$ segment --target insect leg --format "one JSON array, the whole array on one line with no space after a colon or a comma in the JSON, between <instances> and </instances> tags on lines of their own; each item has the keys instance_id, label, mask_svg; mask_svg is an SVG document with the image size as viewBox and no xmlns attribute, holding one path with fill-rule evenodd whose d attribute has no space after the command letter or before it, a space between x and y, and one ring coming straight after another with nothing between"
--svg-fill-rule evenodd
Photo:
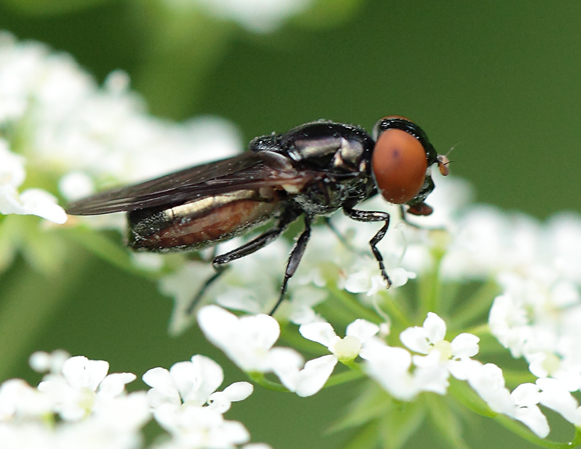
<instances>
[{"instance_id":1,"label":"insect leg","mask_svg":"<svg viewBox=\"0 0 581 449\"><path fill-rule=\"evenodd\" d=\"M300 214L293 209L287 209L273 228L268 230L254 239L239 247L229 252L215 257L212 263L215 269L230 262L251 254L266 246L280 236L292 222L296 220Z\"/></svg>"},{"instance_id":2,"label":"insect leg","mask_svg":"<svg viewBox=\"0 0 581 449\"><path fill-rule=\"evenodd\" d=\"M194 297L190 303L186 310L186 314L189 315L193 313L195 308L205 293L212 284L225 272L228 267L226 266L213 267L216 272L206 280L200 289Z\"/></svg>"},{"instance_id":3,"label":"insect leg","mask_svg":"<svg viewBox=\"0 0 581 449\"><path fill-rule=\"evenodd\" d=\"M383 258L376 246L384 237L388 229L390 221L390 216L387 212L373 211L363 211L350 208L344 207L344 213L353 220L364 222L374 222L383 221L384 224L381 228L373 237L369 242L373 253L379 265L381 274L387 284L388 288L391 286L391 281L385 270Z\"/></svg>"},{"instance_id":4,"label":"insect leg","mask_svg":"<svg viewBox=\"0 0 581 449\"><path fill-rule=\"evenodd\" d=\"M281 287L279 298L277 302L269 314L272 316L284 299L289 279L294 275L298 267L310 238L311 232L310 218L305 214L304 219L305 228L296 241L292 249L286 266L285 273Z\"/></svg>"},{"instance_id":5,"label":"insect leg","mask_svg":"<svg viewBox=\"0 0 581 449\"><path fill-rule=\"evenodd\" d=\"M244 257L253 253L267 245L280 236L285 231L289 224L295 220L300 214L292 209L288 209L283 214L277 223L275 227L265 232L249 242L227 253L216 256L212 262L213 267L216 273L207 279L188 307L186 313L192 313L195 307L209 287L225 272L227 268L226 264L237 259Z\"/></svg>"}]
</instances>

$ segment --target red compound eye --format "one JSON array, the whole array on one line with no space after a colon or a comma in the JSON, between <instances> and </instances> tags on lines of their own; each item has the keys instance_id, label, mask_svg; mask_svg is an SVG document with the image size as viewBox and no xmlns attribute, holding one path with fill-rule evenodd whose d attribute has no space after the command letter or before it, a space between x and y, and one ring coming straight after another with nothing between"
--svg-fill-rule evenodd
<instances>
[{"instance_id":1,"label":"red compound eye","mask_svg":"<svg viewBox=\"0 0 581 449\"><path fill-rule=\"evenodd\" d=\"M419 192L423 185L428 167L426 153L421 143L413 136L405 131L398 129L387 129L381 133L376 142L372 158L372 168L379 191L386 200L395 204L403 204L413 199Z\"/></svg>"}]
</instances>

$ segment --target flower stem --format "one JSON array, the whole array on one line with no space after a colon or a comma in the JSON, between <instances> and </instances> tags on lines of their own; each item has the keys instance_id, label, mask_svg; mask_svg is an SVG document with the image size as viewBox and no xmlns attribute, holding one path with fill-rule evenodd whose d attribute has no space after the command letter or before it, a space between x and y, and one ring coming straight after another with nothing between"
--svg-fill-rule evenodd
<instances>
[{"instance_id":1,"label":"flower stem","mask_svg":"<svg viewBox=\"0 0 581 449\"><path fill-rule=\"evenodd\" d=\"M285 392L291 392L281 384L269 380L265 377L263 373L257 372L249 372L247 374L250 379L257 384L274 391Z\"/></svg>"},{"instance_id":2,"label":"flower stem","mask_svg":"<svg viewBox=\"0 0 581 449\"><path fill-rule=\"evenodd\" d=\"M350 370L331 376L327 381L324 388L331 387L339 385L359 379L365 377L366 375L363 370L359 369L359 370L350 369Z\"/></svg>"}]
</instances>

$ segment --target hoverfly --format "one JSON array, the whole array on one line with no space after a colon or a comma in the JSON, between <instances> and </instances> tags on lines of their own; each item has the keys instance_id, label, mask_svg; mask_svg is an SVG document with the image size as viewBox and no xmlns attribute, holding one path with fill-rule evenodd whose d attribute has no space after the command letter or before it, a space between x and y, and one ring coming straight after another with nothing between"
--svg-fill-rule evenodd
<instances>
[{"instance_id":1,"label":"hoverfly","mask_svg":"<svg viewBox=\"0 0 581 449\"><path fill-rule=\"evenodd\" d=\"M383 226L370 240L371 249L387 286L391 284L377 245L389 227L390 215L386 212L356 210L357 204L379 193L390 203L409 206L406 213L429 216L433 209L424 202L435 187L429 169L435 163L443 175L448 175L448 158L438 154L422 129L410 120L396 115L378 120L371 136L362 127L322 120L298 126L285 133L257 137L250 142L248 151L237 156L192 167L142 183L102 192L70 204L66 213L73 215L93 215L128 212L128 246L137 251L163 252L197 250L231 239L271 220L273 224L268 230L236 249L214 257L212 263L217 272L202 288L190 308L190 312L205 289L219 276L227 263L254 253L280 236L290 224L302 216L304 227L289 255L277 303L272 310L271 315L284 299L289 279L294 275L310 237L312 220L318 216L327 216L340 209L353 220L365 222L383 222Z\"/></svg>"}]
</instances>

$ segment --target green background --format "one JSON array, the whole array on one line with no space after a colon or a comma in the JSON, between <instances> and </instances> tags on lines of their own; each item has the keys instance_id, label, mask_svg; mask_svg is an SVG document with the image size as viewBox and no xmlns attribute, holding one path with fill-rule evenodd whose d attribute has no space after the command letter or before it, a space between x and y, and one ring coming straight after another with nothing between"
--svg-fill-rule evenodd
<instances>
[{"instance_id":1,"label":"green background","mask_svg":"<svg viewBox=\"0 0 581 449\"><path fill-rule=\"evenodd\" d=\"M358 124L370 129L379 117L394 114L407 116L421 125L441 153L453 146L451 173L468 179L475 187L477 200L545 218L560 210L578 210L581 155L581 2L536 0L454 1L373 1L320 3L318 10L293 19L275 34L252 34L234 25L190 16L167 18L155 2L90 1L81 9L76 1L0 0L0 28L13 32L18 38L39 40L70 54L101 82L111 70L120 68L131 74L133 87L146 98L153 114L178 120L201 114L218 114L238 124L246 141L257 135L284 131L301 123L321 118ZM35 382L26 367L26 358L32 351L63 348L72 353L110 361L112 371L130 371L139 375L152 366L167 367L198 352L212 356L228 369L228 381L243 380L243 376L194 330L172 339L166 333L172 303L157 292L154 284L122 273L77 248L83 262L57 280L34 273L20 260L0 279L0 313L18 301L44 317L27 339L2 333L0 360L3 377L23 376ZM311 399L258 390L249 400L235 406L227 417L244 421L255 441L265 441L280 449L301 447L338 448L352 436L348 432L328 435L323 432L338 416L358 390L351 387L328 389ZM466 439L475 447L529 447L492 423L467 415ZM428 426L406 446L448 447ZM58 300L44 300L52 295Z\"/></svg>"}]
</instances>

